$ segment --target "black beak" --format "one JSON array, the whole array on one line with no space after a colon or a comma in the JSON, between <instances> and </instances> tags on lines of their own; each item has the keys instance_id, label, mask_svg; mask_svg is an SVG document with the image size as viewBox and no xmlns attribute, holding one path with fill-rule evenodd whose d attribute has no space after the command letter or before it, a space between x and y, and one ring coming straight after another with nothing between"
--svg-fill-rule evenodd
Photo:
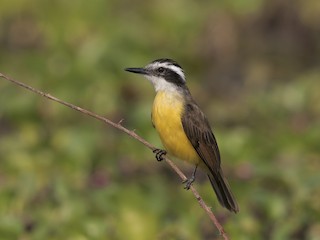
<instances>
[{"instance_id":1,"label":"black beak","mask_svg":"<svg viewBox=\"0 0 320 240\"><path fill-rule=\"evenodd\" d=\"M130 72L134 73L146 75L147 74L147 70L144 68L127 68L124 70Z\"/></svg>"}]
</instances>

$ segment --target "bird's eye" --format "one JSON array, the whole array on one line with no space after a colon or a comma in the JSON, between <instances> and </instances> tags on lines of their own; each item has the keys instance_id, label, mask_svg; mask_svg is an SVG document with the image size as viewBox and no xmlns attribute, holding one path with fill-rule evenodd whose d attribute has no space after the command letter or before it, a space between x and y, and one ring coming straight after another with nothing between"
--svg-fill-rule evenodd
<instances>
[{"instance_id":1,"label":"bird's eye","mask_svg":"<svg viewBox=\"0 0 320 240\"><path fill-rule=\"evenodd\" d=\"M158 72L161 73L163 73L165 69L163 67L159 67L161 68L158 68Z\"/></svg>"}]
</instances>

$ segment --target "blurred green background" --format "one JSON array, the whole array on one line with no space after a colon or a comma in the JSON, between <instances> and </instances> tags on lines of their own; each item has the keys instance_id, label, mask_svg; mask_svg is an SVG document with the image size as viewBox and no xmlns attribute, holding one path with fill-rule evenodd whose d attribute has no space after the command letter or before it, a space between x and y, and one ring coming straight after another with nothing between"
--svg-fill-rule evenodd
<instances>
[{"instance_id":1,"label":"blurred green background","mask_svg":"<svg viewBox=\"0 0 320 240\"><path fill-rule=\"evenodd\" d=\"M154 92L151 84L141 77L124 72L123 68L143 66L157 58L168 57L176 60L184 67L191 92L212 123L221 150L223 167L240 205L240 214L232 214L219 206L209 183L204 175L199 174L195 186L220 220L231 239L320 239L320 18L320 2L316 0L277 1L273 0L177 1L136 1L114 0L80 1L12 0L0 2L0 72L8 75L60 98L86 108L117 122L122 119L125 127L132 129L156 146L162 146L150 121L150 113ZM142 145L124 134L91 118L29 92L1 79L0 84L0 239L112 239L221 239L217 230L195 200L191 193L184 190L180 180L165 163L158 163L151 152ZM176 161L188 175L194 168Z\"/></svg>"}]
</instances>

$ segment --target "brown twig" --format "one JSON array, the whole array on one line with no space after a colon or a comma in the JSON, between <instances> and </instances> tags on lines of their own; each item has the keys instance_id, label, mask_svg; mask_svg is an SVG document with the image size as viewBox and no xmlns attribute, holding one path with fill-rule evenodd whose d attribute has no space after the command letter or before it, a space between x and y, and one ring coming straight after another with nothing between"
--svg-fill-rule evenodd
<instances>
[{"instance_id":1,"label":"brown twig","mask_svg":"<svg viewBox=\"0 0 320 240\"><path fill-rule=\"evenodd\" d=\"M136 131L131 131L121 125L122 120L120 120L118 124L113 122L110 120L85 109L59 99L53 96L48 93L45 93L21 82L13 79L1 73L0 72L0 77L30 91L42 96L46 98L64 105L70 108L97 119L118 129L124 132L133 138L137 140L143 144L151 150L157 149L151 144L141 137L134 132ZM223 228L216 218L212 211L210 207L208 207L201 197L196 189L192 186L190 188L198 202L201 207L202 207L219 231L224 240L228 240L228 237L225 232ZM186 180L187 179L183 172L167 157L163 157L166 161L175 172L179 175L182 180Z\"/></svg>"}]
</instances>

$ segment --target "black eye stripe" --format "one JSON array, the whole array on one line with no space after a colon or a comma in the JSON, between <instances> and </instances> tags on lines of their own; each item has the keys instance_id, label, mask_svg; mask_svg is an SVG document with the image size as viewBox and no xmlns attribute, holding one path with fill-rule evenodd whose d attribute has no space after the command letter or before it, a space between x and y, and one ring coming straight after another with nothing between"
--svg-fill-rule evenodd
<instances>
[{"instance_id":1,"label":"black eye stripe","mask_svg":"<svg viewBox=\"0 0 320 240\"><path fill-rule=\"evenodd\" d=\"M162 73L166 70L162 67L160 67L156 70L160 73Z\"/></svg>"},{"instance_id":2,"label":"black eye stripe","mask_svg":"<svg viewBox=\"0 0 320 240\"><path fill-rule=\"evenodd\" d=\"M157 69L157 72L161 74L158 74L163 77L169 82L171 82L179 86L181 86L185 84L185 80L177 73L171 69L162 67L161 67ZM161 73L159 72L160 68L162 68L163 69Z\"/></svg>"}]
</instances>

